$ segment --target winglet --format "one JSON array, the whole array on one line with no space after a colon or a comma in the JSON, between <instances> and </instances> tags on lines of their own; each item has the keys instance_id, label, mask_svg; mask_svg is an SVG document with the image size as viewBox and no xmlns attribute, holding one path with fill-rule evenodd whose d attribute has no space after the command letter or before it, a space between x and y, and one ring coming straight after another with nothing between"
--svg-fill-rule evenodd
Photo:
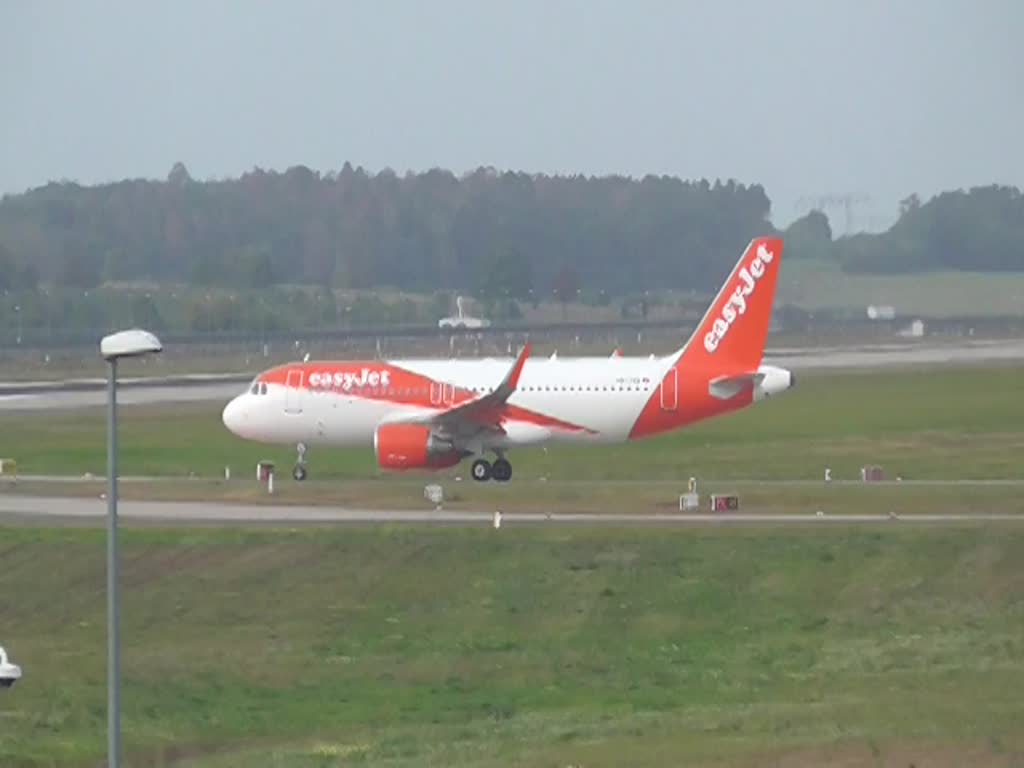
<instances>
[{"instance_id":1,"label":"winglet","mask_svg":"<svg viewBox=\"0 0 1024 768\"><path fill-rule=\"evenodd\" d=\"M527 358L529 357L531 350L531 345L528 341L521 351L515 362L503 381L498 387L498 391L506 398L518 387L518 383Z\"/></svg>"},{"instance_id":2,"label":"winglet","mask_svg":"<svg viewBox=\"0 0 1024 768\"><path fill-rule=\"evenodd\" d=\"M429 416L429 421L449 421L465 418L479 417L485 414L498 412L505 404L515 391L522 373L525 363L531 352L531 346L528 342L520 352L512 366L502 381L493 391L455 407Z\"/></svg>"}]
</instances>

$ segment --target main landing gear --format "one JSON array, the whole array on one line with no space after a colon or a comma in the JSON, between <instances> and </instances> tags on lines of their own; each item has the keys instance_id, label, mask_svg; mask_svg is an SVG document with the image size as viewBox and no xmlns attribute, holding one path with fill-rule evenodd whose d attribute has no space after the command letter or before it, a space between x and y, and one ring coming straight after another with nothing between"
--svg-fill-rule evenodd
<instances>
[{"instance_id":1,"label":"main landing gear","mask_svg":"<svg viewBox=\"0 0 1024 768\"><path fill-rule=\"evenodd\" d=\"M481 482L492 480L499 482L506 482L510 480L512 475L512 467L509 461L500 455L492 464L486 460L481 458L474 461L471 467L471 473L474 480Z\"/></svg>"},{"instance_id":2,"label":"main landing gear","mask_svg":"<svg viewBox=\"0 0 1024 768\"><path fill-rule=\"evenodd\" d=\"M293 469L292 475L295 481L301 482L306 479L307 475L305 456L307 449L305 443L299 443L297 446L297 461Z\"/></svg>"}]
</instances>

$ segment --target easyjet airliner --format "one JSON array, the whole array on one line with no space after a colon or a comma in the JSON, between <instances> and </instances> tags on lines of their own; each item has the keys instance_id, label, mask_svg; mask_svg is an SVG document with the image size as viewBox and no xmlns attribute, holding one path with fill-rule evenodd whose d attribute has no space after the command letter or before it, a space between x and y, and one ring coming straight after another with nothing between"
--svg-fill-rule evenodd
<instances>
[{"instance_id":1,"label":"easyjet airliner","mask_svg":"<svg viewBox=\"0 0 1024 768\"><path fill-rule=\"evenodd\" d=\"M372 445L379 466L394 470L449 468L472 456L471 475L476 481L509 481L513 471L506 454L515 447L562 442L604 443L640 439L673 430L744 407L794 386L792 372L762 363L783 246L780 238L764 237L752 240L685 346L667 356L627 357L533 358L528 343L515 359L431 359L297 362L276 367L257 376L248 391L233 399L223 411L223 423L236 435L254 441L297 445L298 459L292 474L297 481L306 478L306 446Z\"/></svg>"}]
</instances>

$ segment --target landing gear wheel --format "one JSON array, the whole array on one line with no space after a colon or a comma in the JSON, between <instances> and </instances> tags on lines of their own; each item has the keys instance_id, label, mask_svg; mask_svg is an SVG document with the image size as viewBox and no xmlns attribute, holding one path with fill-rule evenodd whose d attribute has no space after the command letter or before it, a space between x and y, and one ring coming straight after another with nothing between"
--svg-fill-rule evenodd
<instances>
[{"instance_id":1,"label":"landing gear wheel","mask_svg":"<svg viewBox=\"0 0 1024 768\"><path fill-rule=\"evenodd\" d=\"M471 466L471 472L473 479L479 482L484 482L490 479L492 474L492 469L490 463L483 459L476 459Z\"/></svg>"},{"instance_id":2,"label":"landing gear wheel","mask_svg":"<svg viewBox=\"0 0 1024 768\"><path fill-rule=\"evenodd\" d=\"M495 481L502 482L506 482L510 480L512 475L512 467L509 461L503 458L499 458L494 463L492 469L492 477Z\"/></svg>"}]
</instances>

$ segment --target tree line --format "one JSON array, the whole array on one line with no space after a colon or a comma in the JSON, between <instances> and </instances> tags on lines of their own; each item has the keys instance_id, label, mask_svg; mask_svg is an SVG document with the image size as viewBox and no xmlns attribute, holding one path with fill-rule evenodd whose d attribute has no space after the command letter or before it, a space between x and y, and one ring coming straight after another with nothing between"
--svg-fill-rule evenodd
<instances>
[{"instance_id":1,"label":"tree line","mask_svg":"<svg viewBox=\"0 0 1024 768\"><path fill-rule=\"evenodd\" d=\"M443 289L527 296L575 286L624 293L657 285L709 287L749 238L769 228L770 201L761 186L649 176L639 181L623 177L543 176L481 169L461 177L439 169L401 177L387 170L372 175L347 163L340 172L321 175L299 165L282 173L258 169L232 180L198 182L178 163L165 181L133 180L88 187L72 183L54 183L0 200L0 257L31 272L18 273L19 282L36 280L88 289L109 281L155 281L258 288L275 284L302 283L346 289L369 289L385 286L418 292Z\"/></svg>"},{"instance_id":2,"label":"tree line","mask_svg":"<svg viewBox=\"0 0 1024 768\"><path fill-rule=\"evenodd\" d=\"M838 262L847 272L903 274L936 270L999 272L1024 270L1024 197L1016 186L990 185L976 188L943 192L923 203L916 193L900 201L898 219L887 231L876 234L856 234L833 239L827 216L818 211L812 211L787 229L787 254L799 258L819 258Z\"/></svg>"},{"instance_id":3,"label":"tree line","mask_svg":"<svg viewBox=\"0 0 1024 768\"><path fill-rule=\"evenodd\" d=\"M492 302L555 298L568 302L581 291L621 296L651 289L715 290L750 237L773 232L770 200L762 185L650 175L642 178L533 175L482 168L462 176L438 169L400 176L388 170L372 174L346 163L340 171L322 174L300 165L281 172L258 169L231 180L194 181L179 162L165 180L132 179L95 186L52 183L0 200L0 291L32 290L41 284L89 290L108 282L139 281L259 290L286 284L365 290L387 287L416 292L465 291ZM790 257L829 259L854 272L909 272L929 269L1024 270L1024 199L1015 187L989 186L943 193L923 203L914 195L901 202L899 219L887 232L834 238L826 214L814 210L785 229Z\"/></svg>"}]
</instances>

